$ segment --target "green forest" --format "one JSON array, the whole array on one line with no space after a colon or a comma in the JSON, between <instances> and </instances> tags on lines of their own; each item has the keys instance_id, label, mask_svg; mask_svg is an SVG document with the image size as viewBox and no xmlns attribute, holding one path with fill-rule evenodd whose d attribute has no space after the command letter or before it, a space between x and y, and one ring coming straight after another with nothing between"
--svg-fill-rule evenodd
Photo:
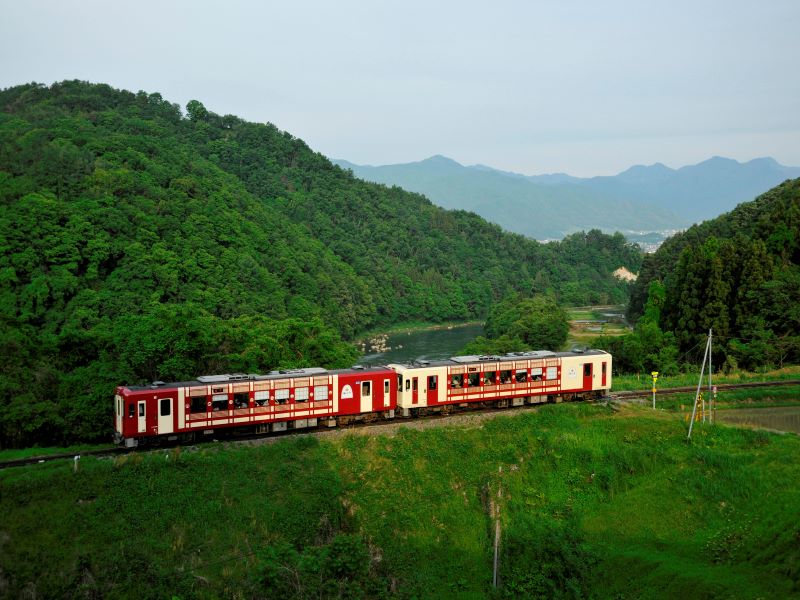
<instances>
[{"instance_id":1,"label":"green forest","mask_svg":"<svg viewBox=\"0 0 800 600\"><path fill-rule=\"evenodd\" d=\"M512 294L547 294L563 304L625 302L629 285L610 276L621 265L638 272L643 255L620 234L577 233L559 242L543 244L508 233L471 213L438 209L422 196L359 180L275 125L250 123L231 115L218 116L193 99L184 110L155 93L120 91L106 85L67 81L49 86L31 84L0 90L0 353L0 447L108 440L111 424L111 396L116 385L189 378L213 372L262 372L278 367L351 365L358 356L351 342L360 331L410 320L434 322L485 318L493 304Z\"/></svg>"},{"instance_id":2,"label":"green forest","mask_svg":"<svg viewBox=\"0 0 800 600\"><path fill-rule=\"evenodd\" d=\"M656 253L645 256L640 275L631 292L629 316L636 325L632 335L599 341L614 354L616 368L626 371L649 371L653 369L666 373L676 372L684 362L700 363L707 331L712 328L714 363L726 370L747 369L800 363L800 179L787 181L757 198L713 220L704 222L668 239Z\"/></svg>"}]
</instances>

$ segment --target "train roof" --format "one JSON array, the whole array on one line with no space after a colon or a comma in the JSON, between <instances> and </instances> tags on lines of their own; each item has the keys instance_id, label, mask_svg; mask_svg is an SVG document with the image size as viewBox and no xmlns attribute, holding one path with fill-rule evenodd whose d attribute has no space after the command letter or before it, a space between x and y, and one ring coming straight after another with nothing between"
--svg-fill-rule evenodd
<instances>
[{"instance_id":1,"label":"train roof","mask_svg":"<svg viewBox=\"0 0 800 600\"><path fill-rule=\"evenodd\" d=\"M291 369L272 371L267 374L245 374L237 373L200 376L193 380L177 382L169 382L155 381L148 385L119 386L132 391L139 391L168 388L200 386L204 385L253 381L265 381L314 376L387 372L391 367L382 365L374 366L366 366L357 365L346 369L327 370L320 367ZM563 352L555 352L543 350L522 352L514 352L501 355L475 355L457 356L446 359L429 360L421 359L398 365L410 368L463 365L520 360L606 355L605 351L592 349Z\"/></svg>"},{"instance_id":2,"label":"train roof","mask_svg":"<svg viewBox=\"0 0 800 600\"><path fill-rule=\"evenodd\" d=\"M272 371L266 374L245 374L237 373L200 376L193 380L177 382L171 382L155 381L148 385L133 385L119 386L132 391L139 391L155 389L198 386L214 384L222 384L253 381L265 381L304 377L328 375L368 373L379 373L389 371L386 366L364 366L356 365L350 368L330 370L317 367L280 370Z\"/></svg>"}]
</instances>

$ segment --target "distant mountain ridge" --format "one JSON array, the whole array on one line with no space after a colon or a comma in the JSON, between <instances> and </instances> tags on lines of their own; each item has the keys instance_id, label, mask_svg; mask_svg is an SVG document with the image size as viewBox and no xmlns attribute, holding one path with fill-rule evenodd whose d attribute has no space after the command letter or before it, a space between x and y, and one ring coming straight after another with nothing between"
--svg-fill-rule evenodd
<instances>
[{"instance_id":1,"label":"distant mountain ridge","mask_svg":"<svg viewBox=\"0 0 800 600\"><path fill-rule=\"evenodd\" d=\"M714 157L698 164L673 169L661 163L633 166L617 175L580 178L563 173L539 175L527 175L499 170L483 165L464 166L447 157L436 155L418 162L379 166L359 165L343 160L333 161L363 179L422 193L444 208L470 210L508 230L539 239L561 238L574 231L596 228L606 231L632 232L677 230L718 215L788 179L800 176L800 167L787 167L770 158L759 158L744 163L721 157Z\"/></svg>"}]
</instances>

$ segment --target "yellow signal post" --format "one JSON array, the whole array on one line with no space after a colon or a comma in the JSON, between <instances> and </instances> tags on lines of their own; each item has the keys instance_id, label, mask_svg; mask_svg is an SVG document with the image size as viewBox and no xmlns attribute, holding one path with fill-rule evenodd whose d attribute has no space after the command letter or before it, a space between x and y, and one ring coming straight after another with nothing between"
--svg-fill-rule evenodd
<instances>
[{"instance_id":1,"label":"yellow signal post","mask_svg":"<svg viewBox=\"0 0 800 600\"><path fill-rule=\"evenodd\" d=\"M653 382L652 386L653 400L653 409L655 409L656 393L656 383L658 378L659 372L655 371L654 370L651 374Z\"/></svg>"}]
</instances>

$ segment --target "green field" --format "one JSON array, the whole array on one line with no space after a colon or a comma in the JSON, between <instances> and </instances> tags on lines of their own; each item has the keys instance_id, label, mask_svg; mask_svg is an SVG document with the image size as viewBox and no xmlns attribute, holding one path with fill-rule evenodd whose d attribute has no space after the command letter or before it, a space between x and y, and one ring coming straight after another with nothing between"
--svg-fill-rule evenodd
<instances>
[{"instance_id":1,"label":"green field","mask_svg":"<svg viewBox=\"0 0 800 600\"><path fill-rule=\"evenodd\" d=\"M194 451L162 450L114 459L84 459L77 474L68 460L0 471L0 589L9 597L195 598L372 597L431 598L535 597L656 598L672 597L781 598L800 595L800 438L718 426L697 427L692 443L685 442L685 425L678 414L630 406L614 409L604 405L560 404L484 421L470 427L402 428L394 435L377 436L340 433L326 437L296 437L256 446L206 445ZM501 526L500 589L492 591L493 504L498 504Z\"/></svg>"},{"instance_id":2,"label":"green field","mask_svg":"<svg viewBox=\"0 0 800 600\"><path fill-rule=\"evenodd\" d=\"M625 305L599 305L597 306L573 307L567 309L570 328L565 348L570 349L576 346L591 346L594 339L600 336L619 336L629 333L631 329L625 320L606 316L607 313L625 314ZM597 321L595 323L577 322L579 321Z\"/></svg>"},{"instance_id":3,"label":"green field","mask_svg":"<svg viewBox=\"0 0 800 600\"><path fill-rule=\"evenodd\" d=\"M741 370L731 373L712 373L712 384L761 382L795 380L800 380L800 366L791 366L762 372L750 372ZM612 384L613 391L636 390L650 390L652 386L651 373L642 373L638 375L615 375ZM699 370L692 373L682 373L672 376L659 375L657 383L657 389L664 389L676 387L697 387L700 375ZM708 375L707 370L704 374L702 386L708 389Z\"/></svg>"}]
</instances>

